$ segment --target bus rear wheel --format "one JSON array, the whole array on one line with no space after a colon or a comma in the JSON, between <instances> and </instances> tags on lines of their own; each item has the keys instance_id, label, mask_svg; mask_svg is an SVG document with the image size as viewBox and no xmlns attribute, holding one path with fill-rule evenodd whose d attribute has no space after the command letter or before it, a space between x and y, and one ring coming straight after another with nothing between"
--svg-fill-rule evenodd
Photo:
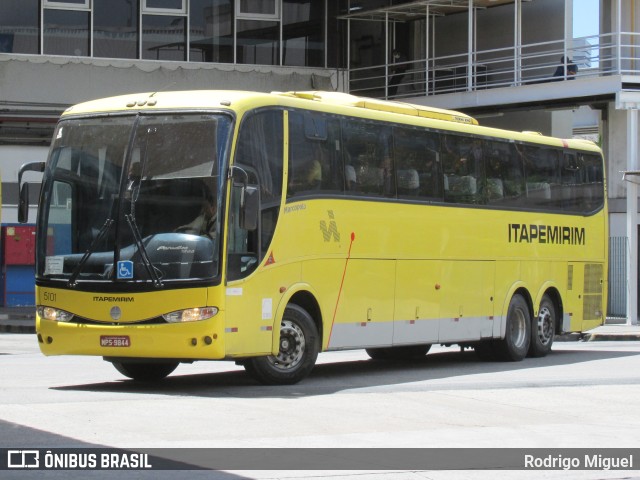
<instances>
[{"instance_id":1,"label":"bus rear wheel","mask_svg":"<svg viewBox=\"0 0 640 480\"><path fill-rule=\"evenodd\" d=\"M431 344L426 344L422 345L415 345L392 347L370 348L365 350L371 359L378 360L405 360L416 359L425 356L431 348Z\"/></svg>"},{"instance_id":2,"label":"bus rear wheel","mask_svg":"<svg viewBox=\"0 0 640 480\"><path fill-rule=\"evenodd\" d=\"M493 341L494 352L500 360L509 361L522 361L526 356L529 349L531 337L531 316L528 304L522 295L516 293L512 298L508 308L506 323L506 329L505 338Z\"/></svg>"},{"instance_id":3,"label":"bus rear wheel","mask_svg":"<svg viewBox=\"0 0 640 480\"><path fill-rule=\"evenodd\" d=\"M315 323L307 311L297 305L291 304L286 307L281 323L279 340L280 348L277 356L252 357L246 360L243 365L248 374L261 383L268 385L284 385L297 383L307 376L313 368L319 351L319 336Z\"/></svg>"},{"instance_id":4,"label":"bus rear wheel","mask_svg":"<svg viewBox=\"0 0 640 480\"><path fill-rule=\"evenodd\" d=\"M533 357L543 357L549 353L553 344L557 322L557 316L555 306L549 295L544 294L540 304L538 316L534 320L532 327L532 336L529 351L529 355Z\"/></svg>"},{"instance_id":5,"label":"bus rear wheel","mask_svg":"<svg viewBox=\"0 0 640 480\"><path fill-rule=\"evenodd\" d=\"M129 362L114 361L113 364L117 371L123 375L136 381L147 382L162 380L176 369L178 365L178 362Z\"/></svg>"}]
</instances>

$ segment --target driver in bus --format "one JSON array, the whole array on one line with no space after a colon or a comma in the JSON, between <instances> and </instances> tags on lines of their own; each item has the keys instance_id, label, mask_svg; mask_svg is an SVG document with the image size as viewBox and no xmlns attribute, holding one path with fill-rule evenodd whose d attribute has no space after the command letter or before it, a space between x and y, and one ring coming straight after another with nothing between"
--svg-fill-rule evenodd
<instances>
[{"instance_id":1,"label":"driver in bus","mask_svg":"<svg viewBox=\"0 0 640 480\"><path fill-rule=\"evenodd\" d=\"M203 199L200 211L197 217L187 224L181 226L176 229L176 232L186 233L196 235L209 237L210 239L215 240L217 233L217 203L214 195L209 191L207 191Z\"/></svg>"}]
</instances>

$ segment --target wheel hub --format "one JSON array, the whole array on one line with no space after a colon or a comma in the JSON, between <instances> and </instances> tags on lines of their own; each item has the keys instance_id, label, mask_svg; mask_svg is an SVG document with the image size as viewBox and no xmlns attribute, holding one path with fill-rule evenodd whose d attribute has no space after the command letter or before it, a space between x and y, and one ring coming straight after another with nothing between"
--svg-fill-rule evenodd
<instances>
[{"instance_id":1,"label":"wheel hub","mask_svg":"<svg viewBox=\"0 0 640 480\"><path fill-rule=\"evenodd\" d=\"M288 320L283 320L281 324L280 337L280 350L278 355L268 357L270 362L276 367L281 369L288 370L292 369L299 365L303 358L306 344L304 334L301 328L296 324Z\"/></svg>"},{"instance_id":2,"label":"wheel hub","mask_svg":"<svg viewBox=\"0 0 640 480\"><path fill-rule=\"evenodd\" d=\"M553 335L553 322L551 312L549 308L545 306L541 308L538 316L537 329L537 333L540 340L543 344L547 344L552 339Z\"/></svg>"}]
</instances>

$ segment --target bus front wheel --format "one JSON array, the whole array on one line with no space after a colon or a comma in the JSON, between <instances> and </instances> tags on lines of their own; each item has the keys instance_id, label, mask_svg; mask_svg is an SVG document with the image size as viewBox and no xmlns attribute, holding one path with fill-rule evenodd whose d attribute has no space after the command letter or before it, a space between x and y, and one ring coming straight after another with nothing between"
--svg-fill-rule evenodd
<instances>
[{"instance_id":1,"label":"bus front wheel","mask_svg":"<svg viewBox=\"0 0 640 480\"><path fill-rule=\"evenodd\" d=\"M515 294L512 298L508 308L506 323L506 329L505 338L493 342L495 352L499 359L507 361L522 361L526 356L529 349L531 338L531 316L529 307L527 302L521 294Z\"/></svg>"},{"instance_id":2,"label":"bus front wheel","mask_svg":"<svg viewBox=\"0 0 640 480\"><path fill-rule=\"evenodd\" d=\"M553 302L549 296L545 294L542 299L540 304L538 316L534 320L532 327L532 333L531 344L529 350L529 355L533 357L542 357L546 355L550 352L554 340L557 317L555 306Z\"/></svg>"},{"instance_id":3,"label":"bus front wheel","mask_svg":"<svg viewBox=\"0 0 640 480\"><path fill-rule=\"evenodd\" d=\"M117 371L123 375L134 380L144 382L149 382L161 380L174 371L178 367L178 362L146 362L142 363L132 362L115 362L114 360L113 365Z\"/></svg>"},{"instance_id":4,"label":"bus front wheel","mask_svg":"<svg viewBox=\"0 0 640 480\"><path fill-rule=\"evenodd\" d=\"M319 336L315 323L307 311L297 305L291 304L286 307L281 323L279 340L280 348L277 356L252 357L246 360L243 365L248 374L261 383L268 385L281 385L298 383L310 373L314 366L319 350Z\"/></svg>"}]
</instances>

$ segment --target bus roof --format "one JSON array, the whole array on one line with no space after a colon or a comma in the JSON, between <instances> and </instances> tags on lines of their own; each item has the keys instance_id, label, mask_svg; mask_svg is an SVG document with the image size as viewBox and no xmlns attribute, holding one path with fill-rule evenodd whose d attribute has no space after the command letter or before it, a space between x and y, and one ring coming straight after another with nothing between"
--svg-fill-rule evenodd
<instances>
[{"instance_id":1,"label":"bus roof","mask_svg":"<svg viewBox=\"0 0 640 480\"><path fill-rule=\"evenodd\" d=\"M372 114L379 112L385 114L387 120L393 121L391 117L398 115L406 118L407 123L413 123L406 117L449 123L452 130L513 140L576 148L601 152L594 142L576 139L565 140L546 136L531 131L519 132L479 126L477 120L470 116L460 112L402 102L381 100L357 96L345 93L325 91L298 91L265 93L246 91L220 90L192 90L190 91L175 91L136 93L94 100L72 106L63 113L63 117L80 114L114 113L159 110L188 109L198 110L219 109L228 109L240 112L262 106L279 105L304 108L306 103L312 108L311 104L319 106L323 110L337 107L341 111L355 109ZM441 124L438 128L448 128Z\"/></svg>"},{"instance_id":2,"label":"bus roof","mask_svg":"<svg viewBox=\"0 0 640 480\"><path fill-rule=\"evenodd\" d=\"M338 92L314 91L304 91L302 92L272 92L275 94L317 101L324 103L362 108L393 113L429 118L466 124L478 125L477 120L467 115L460 112L394 101L387 101L356 96L349 94Z\"/></svg>"}]
</instances>

